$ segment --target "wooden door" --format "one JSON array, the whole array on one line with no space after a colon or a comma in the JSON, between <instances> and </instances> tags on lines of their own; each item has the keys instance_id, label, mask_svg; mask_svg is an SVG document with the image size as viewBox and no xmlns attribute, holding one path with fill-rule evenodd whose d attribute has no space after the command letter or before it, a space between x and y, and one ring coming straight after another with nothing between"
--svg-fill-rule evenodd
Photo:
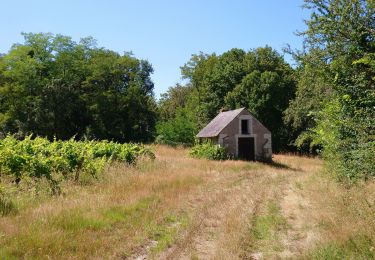
<instances>
[{"instance_id":1,"label":"wooden door","mask_svg":"<svg viewBox=\"0 0 375 260\"><path fill-rule=\"evenodd\" d=\"M238 139L238 156L240 159L249 160L255 160L255 153L254 138L252 137L241 137L239 138Z\"/></svg>"}]
</instances>

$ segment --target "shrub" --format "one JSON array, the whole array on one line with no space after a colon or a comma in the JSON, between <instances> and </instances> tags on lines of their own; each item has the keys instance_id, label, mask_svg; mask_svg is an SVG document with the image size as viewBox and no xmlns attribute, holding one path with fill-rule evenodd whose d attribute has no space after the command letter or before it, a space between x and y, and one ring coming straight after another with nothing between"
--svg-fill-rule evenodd
<instances>
[{"instance_id":1,"label":"shrub","mask_svg":"<svg viewBox=\"0 0 375 260\"><path fill-rule=\"evenodd\" d=\"M190 155L196 158L204 158L212 160L223 160L228 159L228 156L224 148L219 145L213 144L210 142L205 142L207 143L200 144L196 144L191 150Z\"/></svg>"},{"instance_id":2,"label":"shrub","mask_svg":"<svg viewBox=\"0 0 375 260\"><path fill-rule=\"evenodd\" d=\"M193 121L191 113L190 113L184 109L178 109L175 117L170 119L166 121L159 122L156 126L157 134L156 142L161 144L165 144L174 146L181 145L193 145L194 143L195 134L197 133L197 127L194 121Z\"/></svg>"},{"instance_id":3,"label":"shrub","mask_svg":"<svg viewBox=\"0 0 375 260\"><path fill-rule=\"evenodd\" d=\"M367 131L371 124L370 118L363 120L359 120L355 122L353 118L344 116L340 113L346 108L339 102L338 98L333 98L325 104L321 112L317 114L317 125L313 130L315 141L323 145L322 154L331 172L341 181L354 182L360 179L367 179L371 177L375 177L375 165L374 161L375 147L375 138L373 134L369 135Z\"/></svg>"}]
</instances>

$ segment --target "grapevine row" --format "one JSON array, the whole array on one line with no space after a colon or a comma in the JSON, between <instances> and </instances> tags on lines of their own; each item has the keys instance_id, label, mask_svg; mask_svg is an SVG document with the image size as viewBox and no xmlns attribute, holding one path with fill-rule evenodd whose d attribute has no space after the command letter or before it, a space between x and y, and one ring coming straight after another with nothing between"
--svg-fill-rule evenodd
<instances>
[{"instance_id":1,"label":"grapevine row","mask_svg":"<svg viewBox=\"0 0 375 260\"><path fill-rule=\"evenodd\" d=\"M123 162L129 164L134 164L140 156L146 156L154 159L154 154L147 147L137 144L121 144L109 141L77 141L73 139L66 141L57 140L51 141L47 139L39 137L33 138L30 136L22 140L18 140L12 136L8 136L0 141L0 175L7 175L13 178L16 183L20 182L24 177L39 178L44 177L52 182L54 174L61 174L63 178L70 178L79 179L80 174L84 173L95 177L102 172L107 164L113 161Z\"/></svg>"}]
</instances>

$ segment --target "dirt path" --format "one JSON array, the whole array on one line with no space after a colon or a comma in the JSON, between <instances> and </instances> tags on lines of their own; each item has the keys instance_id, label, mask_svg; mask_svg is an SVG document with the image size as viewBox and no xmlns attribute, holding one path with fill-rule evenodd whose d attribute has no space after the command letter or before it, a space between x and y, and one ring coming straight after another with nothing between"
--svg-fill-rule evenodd
<instances>
[{"instance_id":1,"label":"dirt path","mask_svg":"<svg viewBox=\"0 0 375 260\"><path fill-rule=\"evenodd\" d=\"M278 255L282 258L290 258L301 253L312 245L312 243L316 238L315 224L309 216L313 208L310 201L304 197L300 189L298 186L290 184L286 189L281 205L282 212L288 223L289 227L286 233L282 235L283 251Z\"/></svg>"},{"instance_id":2,"label":"dirt path","mask_svg":"<svg viewBox=\"0 0 375 260\"><path fill-rule=\"evenodd\" d=\"M209 191L205 191L190 201L190 205L195 213L193 223L178 240L175 244L156 258L163 259L235 259L248 258L252 259L272 258L293 258L299 254L314 241L315 236L313 224L307 222L308 212L312 209L308 200L303 197L295 183L303 182L306 178L302 170L298 171L288 169L284 170L275 169L275 171L267 174L257 171L251 171L238 176L227 176L218 180L215 188ZM244 244L252 242L250 237L252 221L263 214L269 201L276 201L280 206L282 217L286 220L288 228L277 234L281 242L282 248L273 252L267 252L257 251L255 247L244 248Z\"/></svg>"},{"instance_id":3,"label":"dirt path","mask_svg":"<svg viewBox=\"0 0 375 260\"><path fill-rule=\"evenodd\" d=\"M176 245L172 247L159 257L169 259L187 259L196 258L200 259L223 258L233 258L238 252L238 246L242 229L246 227L249 221L248 216L252 214L267 195L269 191L262 191L254 193L256 186L260 184L259 181L265 181L254 174L249 174L233 181L224 187L219 186L208 194L206 193L201 194L201 198L197 197L192 203L195 207L197 214L194 218L194 222L191 227L184 235ZM200 200L205 197L209 199L207 200ZM198 202L203 201L203 203Z\"/></svg>"},{"instance_id":4,"label":"dirt path","mask_svg":"<svg viewBox=\"0 0 375 260\"><path fill-rule=\"evenodd\" d=\"M307 221L309 213L313 209L309 201L304 196L300 186L306 181L305 169L290 164L286 161L281 160L271 171L267 165L267 171L263 171L264 166L235 171L229 169L209 168L205 175L205 183L198 192L189 194L181 207L186 209L190 214L191 223L179 233L173 244L157 255L148 254L147 251L155 245L153 241L142 249L143 253L131 258L134 259L271 259L296 258L306 248L315 241L314 224ZM269 204L273 204L277 212L269 216ZM257 232L269 233L260 238L255 237ZM281 226L275 226L272 222L281 222ZM262 221L266 221L267 226L263 227ZM256 230L260 228L266 230Z\"/></svg>"}]
</instances>

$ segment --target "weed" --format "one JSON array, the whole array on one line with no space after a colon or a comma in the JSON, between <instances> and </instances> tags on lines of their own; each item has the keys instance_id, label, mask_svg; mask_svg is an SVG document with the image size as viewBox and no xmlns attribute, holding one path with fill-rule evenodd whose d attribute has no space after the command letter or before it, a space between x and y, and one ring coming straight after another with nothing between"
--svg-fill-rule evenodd
<instances>
[{"instance_id":1,"label":"weed","mask_svg":"<svg viewBox=\"0 0 375 260\"><path fill-rule=\"evenodd\" d=\"M314 259L328 259L326 260L335 259L375 259L375 242L370 237L362 235L358 235L350 238L343 242L339 242L335 241L328 244L324 244L317 247L307 254L307 258Z\"/></svg>"},{"instance_id":2,"label":"weed","mask_svg":"<svg viewBox=\"0 0 375 260\"><path fill-rule=\"evenodd\" d=\"M5 188L6 187L0 186L0 216L6 216L12 214L14 214L18 212L18 209L16 205L11 198L11 196L9 192L10 191Z\"/></svg>"},{"instance_id":3,"label":"weed","mask_svg":"<svg viewBox=\"0 0 375 260\"><path fill-rule=\"evenodd\" d=\"M280 211L281 211L280 207L276 201L270 200L267 204L267 208L265 213L254 217L252 224L250 235L251 236L249 245L252 251L266 251L268 252L275 251L279 252L283 250L283 247L279 240L280 232L284 232L287 230L288 226L286 219L283 216Z\"/></svg>"},{"instance_id":4,"label":"weed","mask_svg":"<svg viewBox=\"0 0 375 260\"><path fill-rule=\"evenodd\" d=\"M151 228L150 233L150 238L157 242L156 246L152 248L151 253L155 254L156 253L160 252L171 245L175 240L179 230L184 228L189 224L189 220L186 214L180 214L179 216L175 215L170 215L166 216L162 222L155 225Z\"/></svg>"},{"instance_id":5,"label":"weed","mask_svg":"<svg viewBox=\"0 0 375 260\"><path fill-rule=\"evenodd\" d=\"M108 223L99 219L92 217L84 216L82 212L75 210L77 211L73 211L65 212L61 214L54 219L53 218L51 224L56 227L64 230L70 232L79 232L83 230L99 230L108 227Z\"/></svg>"},{"instance_id":6,"label":"weed","mask_svg":"<svg viewBox=\"0 0 375 260\"><path fill-rule=\"evenodd\" d=\"M2 216L6 216L11 214L15 214L18 211L16 206L14 202L10 199L0 194L0 215Z\"/></svg>"}]
</instances>

